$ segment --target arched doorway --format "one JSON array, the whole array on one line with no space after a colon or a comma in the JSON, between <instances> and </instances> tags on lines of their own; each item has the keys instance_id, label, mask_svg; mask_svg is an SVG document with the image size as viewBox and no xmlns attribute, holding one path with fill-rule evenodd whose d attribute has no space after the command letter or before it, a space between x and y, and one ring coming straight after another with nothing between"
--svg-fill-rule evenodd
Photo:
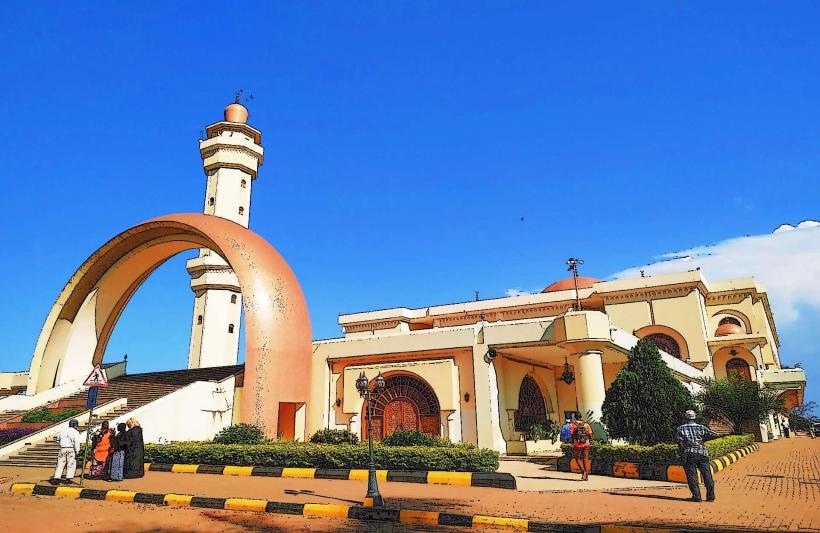
<instances>
[{"instance_id":1,"label":"arched doorway","mask_svg":"<svg viewBox=\"0 0 820 533\"><path fill-rule=\"evenodd\" d=\"M284 259L264 238L242 226L220 217L197 214L176 214L156 218L131 228L113 238L91 255L68 281L47 317L36 346L29 373L28 394L35 394L88 374L93 365L100 362L116 322L133 294L154 270L172 256L189 249L208 248L222 256L236 274L242 290L246 325L246 355L241 421L262 426L270 437L276 436L280 404L304 404L309 400L309 379L292 379L293 375L309 376L312 358L310 323L306 304L297 279Z\"/></svg>"},{"instance_id":2,"label":"arched doorway","mask_svg":"<svg viewBox=\"0 0 820 533\"><path fill-rule=\"evenodd\" d=\"M518 408L515 412L514 417L514 431L525 432L529 431L532 425L537 424L546 425L548 420L546 405L543 395L536 382L529 376L525 376L520 386L519 395Z\"/></svg>"},{"instance_id":3,"label":"arched doorway","mask_svg":"<svg viewBox=\"0 0 820 533\"><path fill-rule=\"evenodd\" d=\"M386 387L384 392L376 399L373 410L373 439L380 440L400 429L410 431L420 431L431 436L440 436L441 422L441 417L438 399L430 386L419 378L406 374L399 374L385 378ZM366 436L366 420L363 426L363 437Z\"/></svg>"},{"instance_id":4,"label":"arched doorway","mask_svg":"<svg viewBox=\"0 0 820 533\"><path fill-rule=\"evenodd\" d=\"M751 381L751 374L749 364L741 358L732 358L726 364L726 373L727 377L735 376L746 381Z\"/></svg>"}]
</instances>

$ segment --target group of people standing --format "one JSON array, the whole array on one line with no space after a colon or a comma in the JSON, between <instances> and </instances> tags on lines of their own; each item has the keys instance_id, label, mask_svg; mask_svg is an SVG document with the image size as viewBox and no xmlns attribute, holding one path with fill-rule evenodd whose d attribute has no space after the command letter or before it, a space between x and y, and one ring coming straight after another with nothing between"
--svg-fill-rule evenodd
<instances>
[{"instance_id":1,"label":"group of people standing","mask_svg":"<svg viewBox=\"0 0 820 533\"><path fill-rule=\"evenodd\" d=\"M144 443L142 429L136 418L131 418L125 423L118 423L116 430L110 428L108 421L103 422L99 430L92 434L91 449L91 463L88 477L92 479L102 479L112 481L119 481L125 479L144 477ZM62 431L57 437L60 447L57 466L51 483L55 485L61 483L72 484L76 471L76 463L80 448L80 435L78 429L79 424L77 420L71 420L68 428ZM66 475L64 480L62 476L64 470Z\"/></svg>"}]
</instances>

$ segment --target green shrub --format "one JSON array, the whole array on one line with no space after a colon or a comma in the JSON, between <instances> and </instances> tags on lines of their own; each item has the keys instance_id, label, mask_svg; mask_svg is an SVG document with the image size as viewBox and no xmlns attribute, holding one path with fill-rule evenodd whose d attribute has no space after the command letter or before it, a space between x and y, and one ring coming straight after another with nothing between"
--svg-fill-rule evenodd
<instances>
[{"instance_id":1,"label":"green shrub","mask_svg":"<svg viewBox=\"0 0 820 533\"><path fill-rule=\"evenodd\" d=\"M368 467L368 449L366 445L297 443L276 441L258 445L222 444L191 442L164 444L145 444L145 462L253 466L320 468L352 468L363 469ZM422 446L392 447L375 443L373 449L376 466L380 469L401 470L432 470L478 472L495 472L499 466L499 453L493 450L470 448L459 445L451 447L426 447Z\"/></svg>"},{"instance_id":2,"label":"green shrub","mask_svg":"<svg viewBox=\"0 0 820 533\"><path fill-rule=\"evenodd\" d=\"M257 426L248 424L241 423L236 425L230 426L222 430L214 437L213 442L217 444L261 444L266 441L263 430Z\"/></svg>"},{"instance_id":3,"label":"green shrub","mask_svg":"<svg viewBox=\"0 0 820 533\"><path fill-rule=\"evenodd\" d=\"M59 422L72 417L82 412L80 409L71 408L53 412L44 407L27 413L22 419L22 422L29 422L33 423L40 422Z\"/></svg>"},{"instance_id":4,"label":"green shrub","mask_svg":"<svg viewBox=\"0 0 820 533\"><path fill-rule=\"evenodd\" d=\"M310 443L321 444L358 444L359 440L357 435L345 429L321 429L312 435L310 439Z\"/></svg>"},{"instance_id":5,"label":"green shrub","mask_svg":"<svg viewBox=\"0 0 820 533\"><path fill-rule=\"evenodd\" d=\"M381 441L384 446L426 446L431 447L435 446L435 442L431 436L419 431L409 431L400 429L386 437Z\"/></svg>"},{"instance_id":6,"label":"green shrub","mask_svg":"<svg viewBox=\"0 0 820 533\"><path fill-rule=\"evenodd\" d=\"M682 419L685 411L695 408L695 403L690 393L673 374L662 358L655 343L650 338L640 339L630 351L627 363L619 372L606 394L602 409L602 420L611 438L621 438L633 444L652 445L662 442L674 443L677 426Z\"/></svg>"},{"instance_id":7,"label":"green shrub","mask_svg":"<svg viewBox=\"0 0 820 533\"><path fill-rule=\"evenodd\" d=\"M615 445L592 441L590 449L590 459L607 463L612 463L621 461L643 463L658 463L681 464L681 455L677 445L664 443L652 446L630 445ZM731 435L705 442L710 458L717 458L754 443L754 437L750 435ZM564 443L562 450L566 456L572 457L572 446Z\"/></svg>"},{"instance_id":8,"label":"green shrub","mask_svg":"<svg viewBox=\"0 0 820 533\"><path fill-rule=\"evenodd\" d=\"M546 424L535 423L530 426L526 433L527 437L527 440L539 441L540 440L547 440L554 442L557 440L560 432L560 428L553 420L548 420Z\"/></svg>"}]
</instances>

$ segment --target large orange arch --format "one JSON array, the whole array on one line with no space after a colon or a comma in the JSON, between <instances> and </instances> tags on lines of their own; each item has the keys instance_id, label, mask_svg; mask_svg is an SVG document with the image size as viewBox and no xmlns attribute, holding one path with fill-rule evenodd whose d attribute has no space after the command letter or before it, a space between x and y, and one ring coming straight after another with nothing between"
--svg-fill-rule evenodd
<instances>
[{"instance_id":1,"label":"large orange arch","mask_svg":"<svg viewBox=\"0 0 820 533\"><path fill-rule=\"evenodd\" d=\"M308 309L297 278L281 255L263 238L249 229L223 218L198 214L174 214L155 218L135 226L114 237L90 256L68 281L49 313L37 342L30 369L27 393L34 394L80 377L101 360L115 324L128 301L145 279L160 265L172 256L189 249L209 248L224 258L237 276L242 290L246 332L245 374L240 409L242 422L260 425L269 436L276 436L280 403L304 405L309 397L311 361L311 336Z\"/></svg>"}]
</instances>

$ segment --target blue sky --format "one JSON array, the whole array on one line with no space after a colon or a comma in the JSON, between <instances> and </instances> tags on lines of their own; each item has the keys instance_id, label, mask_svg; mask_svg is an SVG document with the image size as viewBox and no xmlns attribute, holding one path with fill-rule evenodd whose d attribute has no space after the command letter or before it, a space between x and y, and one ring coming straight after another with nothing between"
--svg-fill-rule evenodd
<instances>
[{"instance_id":1,"label":"blue sky","mask_svg":"<svg viewBox=\"0 0 820 533\"><path fill-rule=\"evenodd\" d=\"M120 6L100 2L77 5L8 3L1 16L7 48L0 58L1 161L4 190L0 220L3 257L0 371L26 368L47 310L74 269L103 242L126 227L160 214L201 210L205 182L197 149L199 131L218 118L238 87L254 94L250 122L263 132L266 159L254 188L250 225L283 253L299 276L309 302L315 338L338 336L337 313L402 305L416 306L502 295L510 288L537 289L564 275L567 256L585 258L584 273L603 278L671 252L773 231L777 225L818 218L820 154L820 37L816 31L820 7L811 3L634 3L623 5L526 2L236 3L201 2ZM185 366L192 302L182 257L160 268L129 305L109 347L110 359L128 351L134 371ZM818 357L806 347L818 317L816 303L782 329L786 361ZM813 371L812 395L818 399L820 371Z\"/></svg>"}]
</instances>

